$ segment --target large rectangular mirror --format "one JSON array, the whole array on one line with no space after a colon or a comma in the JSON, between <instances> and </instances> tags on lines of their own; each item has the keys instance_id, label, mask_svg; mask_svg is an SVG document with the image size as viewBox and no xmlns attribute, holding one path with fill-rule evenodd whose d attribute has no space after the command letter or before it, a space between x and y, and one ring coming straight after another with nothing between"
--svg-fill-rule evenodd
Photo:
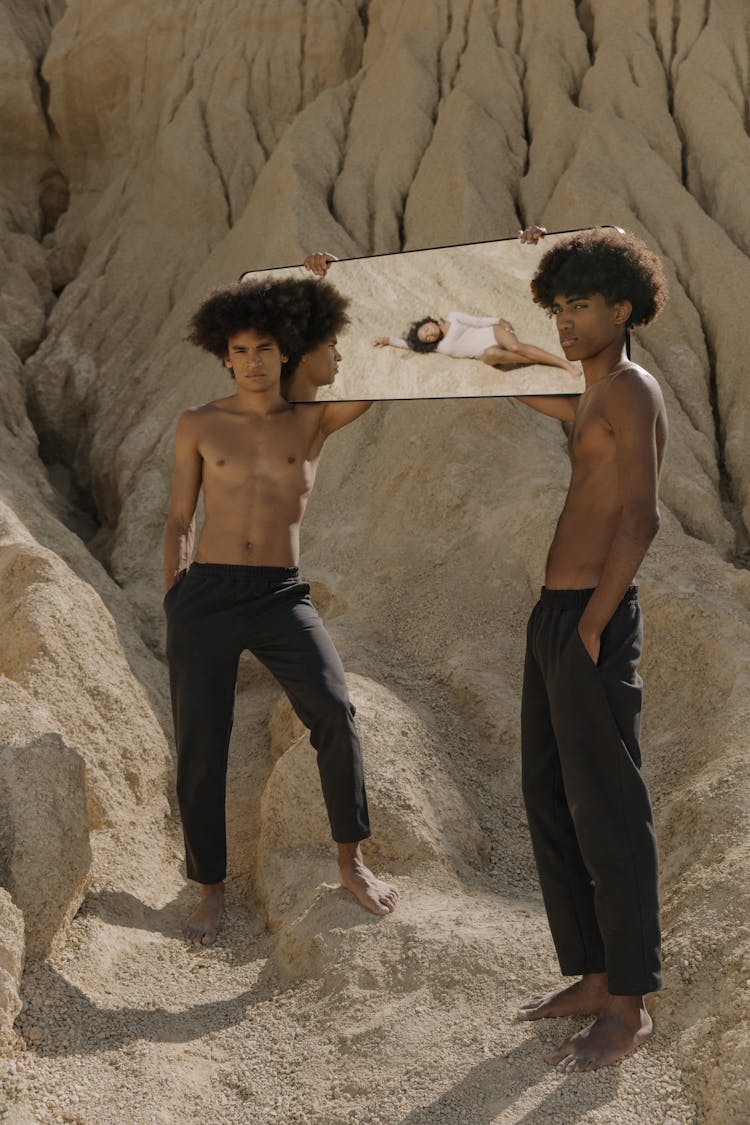
<instances>
[{"instance_id":1,"label":"large rectangular mirror","mask_svg":"<svg viewBox=\"0 0 750 1125\"><path fill-rule=\"evenodd\" d=\"M547 235L536 247L512 239L338 261L331 264L326 277L350 302L348 313L350 322L337 338L340 358L333 383L308 388L295 379L291 401L382 400L582 393L585 384L579 366L566 362L552 321L532 300L529 283L544 252L569 231ZM240 280L313 276L302 266L244 273Z\"/></svg>"}]
</instances>

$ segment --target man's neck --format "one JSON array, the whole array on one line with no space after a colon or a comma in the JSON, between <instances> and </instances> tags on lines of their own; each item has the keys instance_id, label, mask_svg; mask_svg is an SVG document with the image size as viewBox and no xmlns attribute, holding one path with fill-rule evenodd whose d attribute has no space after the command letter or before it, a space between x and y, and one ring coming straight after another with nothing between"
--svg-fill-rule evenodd
<instances>
[{"instance_id":1,"label":"man's neck","mask_svg":"<svg viewBox=\"0 0 750 1125\"><path fill-rule=\"evenodd\" d=\"M298 371L283 383L284 398L290 402L302 402L315 401L317 397L318 387L302 374Z\"/></svg>"},{"instance_id":2,"label":"man's neck","mask_svg":"<svg viewBox=\"0 0 750 1125\"><path fill-rule=\"evenodd\" d=\"M281 395L278 386L265 391L253 392L237 388L234 398L234 405L237 413L250 414L261 416L268 416L289 409L289 402Z\"/></svg>"},{"instance_id":3,"label":"man's neck","mask_svg":"<svg viewBox=\"0 0 750 1125\"><path fill-rule=\"evenodd\" d=\"M587 389L608 376L619 366L628 362L625 343L624 339L615 341L596 355L588 359L582 361L582 367Z\"/></svg>"}]
</instances>

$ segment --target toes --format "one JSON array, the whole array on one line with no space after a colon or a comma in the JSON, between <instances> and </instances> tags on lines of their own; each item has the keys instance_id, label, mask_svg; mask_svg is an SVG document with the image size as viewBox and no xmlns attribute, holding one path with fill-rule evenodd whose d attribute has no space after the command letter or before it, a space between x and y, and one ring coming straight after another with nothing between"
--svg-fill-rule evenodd
<instances>
[{"instance_id":1,"label":"toes","mask_svg":"<svg viewBox=\"0 0 750 1125\"><path fill-rule=\"evenodd\" d=\"M592 1069L595 1061L588 1057L582 1056L572 1055L561 1064L558 1069L564 1070L565 1073L581 1072Z\"/></svg>"},{"instance_id":2,"label":"toes","mask_svg":"<svg viewBox=\"0 0 750 1125\"><path fill-rule=\"evenodd\" d=\"M518 1009L517 1016L518 1019L527 1021L539 1019L543 1015L544 997L535 997L528 1000Z\"/></svg>"},{"instance_id":3,"label":"toes","mask_svg":"<svg viewBox=\"0 0 750 1125\"><path fill-rule=\"evenodd\" d=\"M559 1048L543 1058L545 1062L552 1066L558 1066L571 1056L567 1048Z\"/></svg>"}]
</instances>

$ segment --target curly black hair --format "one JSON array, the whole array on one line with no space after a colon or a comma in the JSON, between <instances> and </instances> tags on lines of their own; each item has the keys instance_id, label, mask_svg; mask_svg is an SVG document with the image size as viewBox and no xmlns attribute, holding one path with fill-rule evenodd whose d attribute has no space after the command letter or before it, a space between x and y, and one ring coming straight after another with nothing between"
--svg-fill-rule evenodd
<instances>
[{"instance_id":1,"label":"curly black hair","mask_svg":"<svg viewBox=\"0 0 750 1125\"><path fill-rule=\"evenodd\" d=\"M574 233L559 241L545 253L531 282L533 301L549 311L557 295L588 297L600 292L610 305L626 299L633 306L626 328L649 324L662 309L667 299L667 283L659 257L633 234L606 228L595 228Z\"/></svg>"},{"instance_id":2,"label":"curly black hair","mask_svg":"<svg viewBox=\"0 0 750 1125\"><path fill-rule=\"evenodd\" d=\"M312 278L305 278L298 281L297 314L301 323L303 341L300 347L290 347L288 362L282 367L282 378L287 378L294 373L303 355L333 337L337 336L350 321L346 311L350 301L328 281Z\"/></svg>"},{"instance_id":3,"label":"curly black hair","mask_svg":"<svg viewBox=\"0 0 750 1125\"><path fill-rule=\"evenodd\" d=\"M440 337L436 340L427 342L420 339L418 335L419 328L424 325L430 323L436 324L440 328L440 323L433 317L428 316L412 323L407 332L405 337L405 341L408 347L416 352L427 353L434 351L440 342Z\"/></svg>"},{"instance_id":4,"label":"curly black hair","mask_svg":"<svg viewBox=\"0 0 750 1125\"><path fill-rule=\"evenodd\" d=\"M223 360L228 355L228 338L246 329L266 333L275 339L281 350L289 357L282 370L282 375L290 375L303 355L340 330L349 321L345 311L349 302L331 283L310 278L258 279L251 278L214 291L203 301L190 319L187 340Z\"/></svg>"}]
</instances>

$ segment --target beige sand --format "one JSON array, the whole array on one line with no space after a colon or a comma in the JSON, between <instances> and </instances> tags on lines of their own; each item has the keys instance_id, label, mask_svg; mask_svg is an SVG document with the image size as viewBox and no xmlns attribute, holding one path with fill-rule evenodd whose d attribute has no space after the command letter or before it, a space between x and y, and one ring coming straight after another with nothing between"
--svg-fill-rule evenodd
<instances>
[{"instance_id":1,"label":"beige sand","mask_svg":"<svg viewBox=\"0 0 750 1125\"><path fill-rule=\"evenodd\" d=\"M747 386L750 207L746 96L750 11L736 0L523 0L330 0L156 4L146 0L3 0L2 224L0 228L0 580L0 1121L99 1125L205 1122L260 1125L745 1123L750 1120L748 742L750 683L750 397ZM188 312L210 286L326 248L344 257L506 237L531 219L556 230L612 220L637 232L665 256L673 296L663 318L637 336L636 354L663 384L672 434L662 493L663 528L643 570L645 716L643 746L661 845L666 977L651 1042L616 1068L565 1078L547 1070L541 1055L580 1021L530 1026L512 1021L519 998L558 979L520 804L518 716L523 630L568 478L561 428L510 400L382 404L330 442L304 527L303 565L347 667L361 725L376 836L367 854L402 890L394 918L368 918L338 889L309 748L268 676L248 658L241 670L228 805L232 862L227 927L214 951L186 948L178 928L192 894L182 874L162 636L159 543L167 496L171 435L177 411L227 389L223 370L182 343Z\"/></svg>"}]
</instances>

